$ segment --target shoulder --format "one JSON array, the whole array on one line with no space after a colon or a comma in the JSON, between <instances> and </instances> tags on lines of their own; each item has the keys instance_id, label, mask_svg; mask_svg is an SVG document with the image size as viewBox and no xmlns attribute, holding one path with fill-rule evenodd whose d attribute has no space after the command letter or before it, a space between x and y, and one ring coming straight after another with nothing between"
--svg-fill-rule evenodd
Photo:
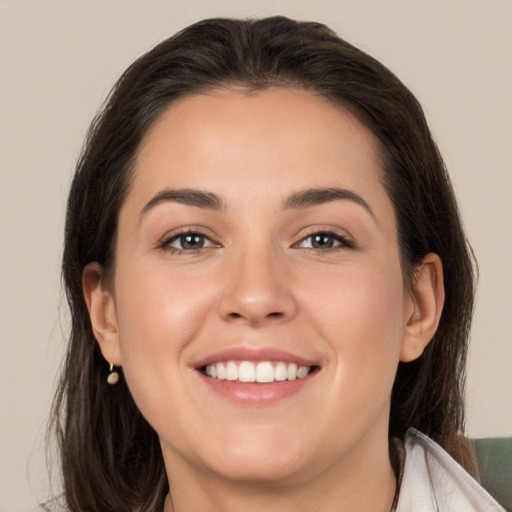
<instances>
[{"instance_id":1,"label":"shoulder","mask_svg":"<svg viewBox=\"0 0 512 512\"><path fill-rule=\"evenodd\" d=\"M55 500L51 501L41 505L35 509L30 512L69 512L68 508L64 506L60 500Z\"/></svg>"},{"instance_id":2,"label":"shoulder","mask_svg":"<svg viewBox=\"0 0 512 512\"><path fill-rule=\"evenodd\" d=\"M396 512L408 512L412 510L424 512L447 512L456 510L460 512L505 512L504 508L496 502L486 490L482 487L446 452L438 445L428 437L415 430L409 429L404 440L405 460L399 497Z\"/></svg>"}]
</instances>

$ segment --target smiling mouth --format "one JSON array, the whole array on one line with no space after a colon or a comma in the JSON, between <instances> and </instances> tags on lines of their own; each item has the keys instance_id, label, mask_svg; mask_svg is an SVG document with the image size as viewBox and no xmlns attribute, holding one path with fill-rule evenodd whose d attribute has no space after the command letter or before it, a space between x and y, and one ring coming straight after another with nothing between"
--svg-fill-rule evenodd
<instances>
[{"instance_id":1,"label":"smiling mouth","mask_svg":"<svg viewBox=\"0 0 512 512\"><path fill-rule=\"evenodd\" d=\"M262 361L258 362L248 361L239 361L229 360L203 366L200 370L205 376L218 380L234 381L242 383L270 383L277 382L292 381L305 378L311 373L320 369L316 366L299 366L294 363L282 361Z\"/></svg>"}]
</instances>

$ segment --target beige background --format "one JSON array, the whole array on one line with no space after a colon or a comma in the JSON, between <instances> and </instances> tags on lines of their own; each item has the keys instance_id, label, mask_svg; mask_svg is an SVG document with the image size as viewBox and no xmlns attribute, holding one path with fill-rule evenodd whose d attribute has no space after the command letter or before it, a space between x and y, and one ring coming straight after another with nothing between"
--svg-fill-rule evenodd
<instances>
[{"instance_id":1,"label":"beige background","mask_svg":"<svg viewBox=\"0 0 512 512\"><path fill-rule=\"evenodd\" d=\"M413 90L423 104L453 178L471 240L480 263L481 274L469 373L469 434L475 436L512 435L512 337L510 325L512 316L512 29L512 2L508 0L413 0L217 1L84 1L0 0L0 317L1 324L0 381L0 512L29 511L47 486L43 455L45 423L67 328L66 309L59 283L59 266L66 195L74 165L89 121L119 74L138 55L168 35L198 19L211 16L263 16L277 13L325 22L349 40L383 61Z\"/></svg>"}]
</instances>

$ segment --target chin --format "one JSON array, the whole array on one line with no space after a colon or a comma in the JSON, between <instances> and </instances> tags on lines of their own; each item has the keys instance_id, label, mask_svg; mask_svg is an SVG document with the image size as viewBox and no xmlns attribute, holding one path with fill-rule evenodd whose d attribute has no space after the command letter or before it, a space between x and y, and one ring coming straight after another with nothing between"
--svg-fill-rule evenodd
<instances>
[{"instance_id":1,"label":"chin","mask_svg":"<svg viewBox=\"0 0 512 512\"><path fill-rule=\"evenodd\" d=\"M306 462L296 457L287 457L279 451L262 456L260 454L256 459L253 457L246 457L232 458L228 464L223 464L213 468L216 473L231 481L253 485L278 486L298 480L307 479L305 475L307 466Z\"/></svg>"},{"instance_id":2,"label":"chin","mask_svg":"<svg viewBox=\"0 0 512 512\"><path fill-rule=\"evenodd\" d=\"M277 485L297 480L309 473L308 452L304 446L303 438L297 437L297 441L293 441L293 436L289 434L285 440L282 434L274 435L268 431L261 435L251 435L246 433L243 437L239 436L233 436L230 442L217 444L221 449L209 453L203 461L208 465L213 472L229 480L244 483L267 485Z\"/></svg>"}]
</instances>

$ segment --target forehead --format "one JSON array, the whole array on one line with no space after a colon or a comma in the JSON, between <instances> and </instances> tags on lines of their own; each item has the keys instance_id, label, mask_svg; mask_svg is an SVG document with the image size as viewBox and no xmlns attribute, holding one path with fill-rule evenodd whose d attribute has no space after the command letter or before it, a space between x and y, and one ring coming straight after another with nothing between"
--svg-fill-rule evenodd
<instances>
[{"instance_id":1,"label":"forehead","mask_svg":"<svg viewBox=\"0 0 512 512\"><path fill-rule=\"evenodd\" d=\"M373 134L346 110L306 91L276 88L257 92L218 90L205 94L188 96L171 105L157 120L144 137L136 159L134 182L135 187L163 186L171 179L176 186L218 186L220 178L225 185L229 182L241 181L278 186L276 179L289 184L305 179L320 186L326 185L336 177L357 186L380 187L381 166L376 149L378 145Z\"/></svg>"}]
</instances>

